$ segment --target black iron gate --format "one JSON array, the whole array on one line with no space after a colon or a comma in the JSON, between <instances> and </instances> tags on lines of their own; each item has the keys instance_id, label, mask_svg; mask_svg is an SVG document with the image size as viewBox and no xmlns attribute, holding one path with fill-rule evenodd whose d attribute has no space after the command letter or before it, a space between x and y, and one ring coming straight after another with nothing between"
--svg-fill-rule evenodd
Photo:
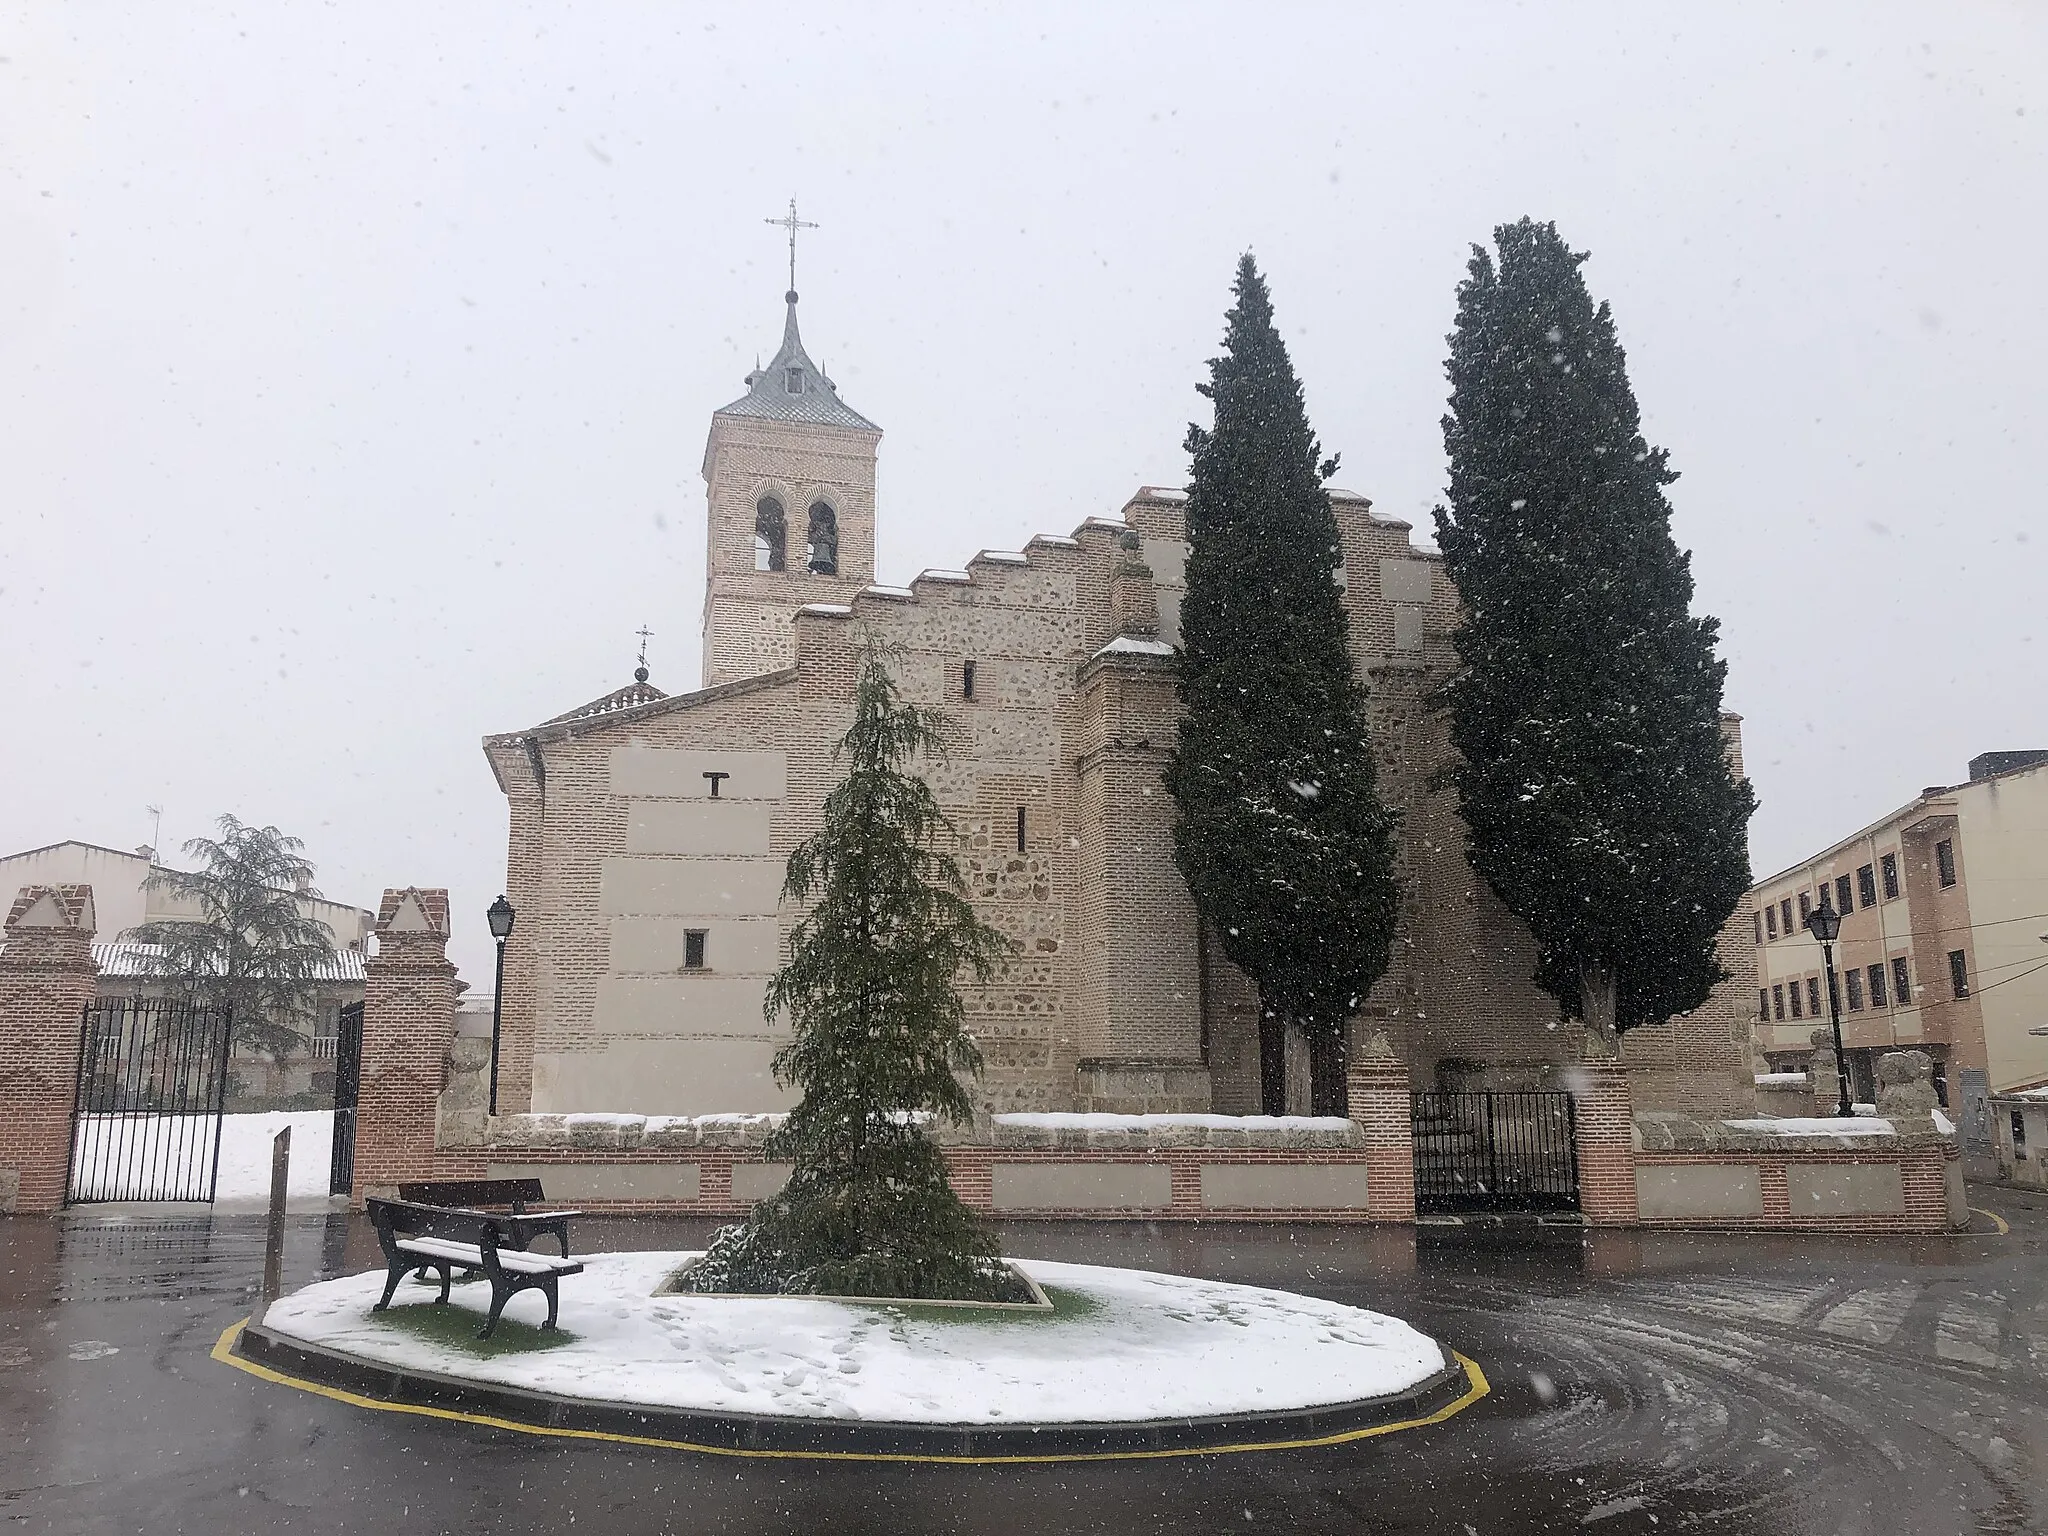
<instances>
[{"instance_id":1,"label":"black iron gate","mask_svg":"<svg viewBox=\"0 0 2048 1536\"><path fill-rule=\"evenodd\" d=\"M357 1002L340 1009L336 1050L334 1114L330 1171L330 1194L348 1194L352 1191L356 1116L359 1088L364 1004Z\"/></svg>"},{"instance_id":2,"label":"black iron gate","mask_svg":"<svg viewBox=\"0 0 2048 1536\"><path fill-rule=\"evenodd\" d=\"M1568 1092L1436 1092L1413 1094L1413 1124L1417 1212L1577 1210L1579 1202L1574 1103Z\"/></svg>"},{"instance_id":3,"label":"black iron gate","mask_svg":"<svg viewBox=\"0 0 2048 1536\"><path fill-rule=\"evenodd\" d=\"M96 1000L84 1010L66 1192L68 1203L116 1201L212 1201L217 1183L222 1119L230 1056L231 1020L228 1012L166 999L113 998Z\"/></svg>"}]
</instances>

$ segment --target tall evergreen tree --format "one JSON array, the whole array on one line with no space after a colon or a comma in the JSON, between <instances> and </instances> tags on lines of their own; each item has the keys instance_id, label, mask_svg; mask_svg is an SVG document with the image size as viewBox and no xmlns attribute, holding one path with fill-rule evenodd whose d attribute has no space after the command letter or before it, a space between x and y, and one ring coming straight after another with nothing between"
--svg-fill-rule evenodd
<instances>
[{"instance_id":1,"label":"tall evergreen tree","mask_svg":"<svg viewBox=\"0 0 2048 1536\"><path fill-rule=\"evenodd\" d=\"M903 703L877 646L870 645L862 659L853 722L839 746L849 772L824 802L822 827L787 860L784 896L812 906L792 928L788 958L771 982L765 1003L769 1018L787 1009L795 1036L772 1063L779 1080L802 1090L802 1098L770 1141L769 1152L795 1164L784 1191L757 1206L744 1224L724 1230L688 1281L697 1290L1016 1300L1016 1279L999 1260L993 1237L952 1191L931 1127L935 1121L967 1122L972 1108L961 1079L980 1072L981 1056L966 1030L957 980L964 972L985 983L1012 944L974 914L957 861L939 842L956 836L924 780L906 765L916 756L940 757L943 715Z\"/></svg>"},{"instance_id":2,"label":"tall evergreen tree","mask_svg":"<svg viewBox=\"0 0 2048 1536\"><path fill-rule=\"evenodd\" d=\"M1355 674L1337 581L1342 551L1325 483L1337 466L1321 456L1263 279L1249 253L1240 260L1224 345L1201 392L1214 402L1214 427L1190 426L1186 446L1193 459L1186 521L1191 546L1181 618L1180 732L1166 780L1177 801L1176 855L1201 916L1210 923L1227 956L1257 984L1261 1005L1261 1098L1269 1114L1284 1110L1284 1037L1291 1021L1310 1038L1313 1107L1318 1114L1345 1114L1345 1046L1348 1023L1388 964L1397 909L1390 816L1380 803L1365 716L1366 691Z\"/></svg>"},{"instance_id":3,"label":"tall evergreen tree","mask_svg":"<svg viewBox=\"0 0 2048 1536\"><path fill-rule=\"evenodd\" d=\"M1552 224L1525 220L1495 230L1500 259L1475 246L1450 342L1451 408L1443 423L1450 468L1449 506L1437 508L1438 538L1465 611L1454 641L1463 667L1448 689L1456 772L1474 868L1533 932L1541 951L1537 981L1611 1047L1616 1032L1696 1009L1722 975L1716 938L1750 881L1745 834L1755 797L1728 765L1719 724L1725 666L1715 655L1717 620L1692 616L1689 556L1674 545L1663 487L1675 480L1664 450L1647 446L1608 305L1593 305L1579 270L1586 255L1569 251Z\"/></svg>"},{"instance_id":4,"label":"tall evergreen tree","mask_svg":"<svg viewBox=\"0 0 2048 1536\"><path fill-rule=\"evenodd\" d=\"M155 867L147 880L150 887L184 899L193 915L147 923L126 931L121 937L143 945L138 962L141 973L164 983L171 995L209 1007L231 1010L235 1040L282 1060L301 1044L321 997L321 978L334 953L332 930L309 915L304 902L319 894L313 887L314 866L303 857L303 843L273 827L250 826L228 813L218 820L219 838L197 838L184 843L183 851L204 865L195 873Z\"/></svg>"}]
</instances>

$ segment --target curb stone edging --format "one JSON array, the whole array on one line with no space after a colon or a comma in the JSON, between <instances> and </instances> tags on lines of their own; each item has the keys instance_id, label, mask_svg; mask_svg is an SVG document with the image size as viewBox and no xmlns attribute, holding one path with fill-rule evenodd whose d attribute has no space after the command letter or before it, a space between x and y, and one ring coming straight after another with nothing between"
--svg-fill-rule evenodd
<instances>
[{"instance_id":1,"label":"curb stone edging","mask_svg":"<svg viewBox=\"0 0 2048 1536\"><path fill-rule=\"evenodd\" d=\"M275 1335L245 1322L230 1326L213 1351L214 1358L293 1385L334 1395L363 1406L475 1419L494 1427L595 1438L614 1438L712 1454L909 1461L1046 1461L1135 1458L1304 1448L1342 1443L1442 1421L1489 1394L1491 1386L1476 1363L1447 1349L1445 1370L1405 1391L1380 1398L1269 1413L1128 1423L957 1426L802 1419L650 1407L567 1398L423 1371L407 1371Z\"/></svg>"}]
</instances>

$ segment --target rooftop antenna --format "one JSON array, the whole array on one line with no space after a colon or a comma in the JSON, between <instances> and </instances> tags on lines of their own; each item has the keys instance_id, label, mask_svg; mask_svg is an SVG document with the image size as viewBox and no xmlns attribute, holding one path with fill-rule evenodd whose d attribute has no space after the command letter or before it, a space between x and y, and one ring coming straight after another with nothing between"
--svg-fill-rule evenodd
<instances>
[{"instance_id":1,"label":"rooftop antenna","mask_svg":"<svg viewBox=\"0 0 2048 1536\"><path fill-rule=\"evenodd\" d=\"M798 229L814 229L820 226L814 222L801 220L798 216L796 201L793 196L790 201L788 214L782 218L771 218L764 222L787 230L789 250L789 278L786 302L796 303L795 261L796 257L796 237Z\"/></svg>"},{"instance_id":2,"label":"rooftop antenna","mask_svg":"<svg viewBox=\"0 0 2048 1536\"><path fill-rule=\"evenodd\" d=\"M160 827L162 812L161 804L147 804L144 809L152 818L151 859L153 863L161 863Z\"/></svg>"},{"instance_id":3,"label":"rooftop antenna","mask_svg":"<svg viewBox=\"0 0 2048 1536\"><path fill-rule=\"evenodd\" d=\"M638 633L640 641L637 665L633 675L636 683L644 684L648 681L649 673L646 654L648 641L653 632L643 624Z\"/></svg>"}]
</instances>

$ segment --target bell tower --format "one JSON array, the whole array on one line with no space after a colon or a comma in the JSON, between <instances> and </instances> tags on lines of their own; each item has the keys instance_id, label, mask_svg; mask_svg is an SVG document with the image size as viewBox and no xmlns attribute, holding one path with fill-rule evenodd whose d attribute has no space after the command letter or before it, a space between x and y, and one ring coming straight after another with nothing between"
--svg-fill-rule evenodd
<instances>
[{"instance_id":1,"label":"bell tower","mask_svg":"<svg viewBox=\"0 0 2048 1536\"><path fill-rule=\"evenodd\" d=\"M781 346L771 363L746 376L747 394L713 414L703 465L708 497L707 589L703 615L703 686L707 687L794 665L794 612L808 602L843 603L874 579L876 457L882 430L840 400L835 386L809 358L799 336L795 286L785 294L786 316Z\"/></svg>"}]
</instances>

